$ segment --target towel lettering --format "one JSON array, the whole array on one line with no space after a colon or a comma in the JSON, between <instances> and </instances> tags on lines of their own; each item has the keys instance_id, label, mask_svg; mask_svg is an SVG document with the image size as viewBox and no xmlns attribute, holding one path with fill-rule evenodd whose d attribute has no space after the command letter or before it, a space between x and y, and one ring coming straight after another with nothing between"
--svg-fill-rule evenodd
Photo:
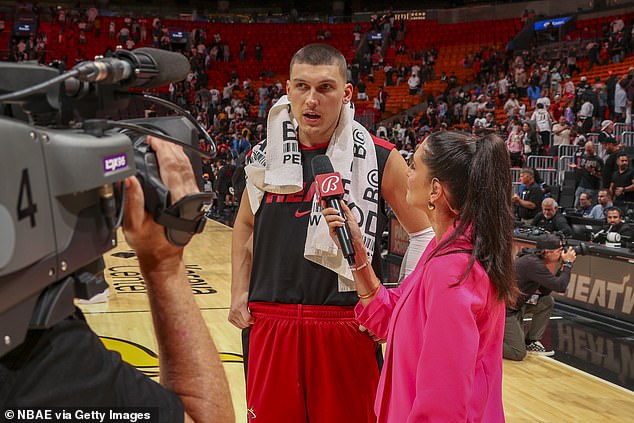
<instances>
[{"instance_id":1,"label":"towel lettering","mask_svg":"<svg viewBox=\"0 0 634 423\"><path fill-rule=\"evenodd\" d=\"M365 159L367 152L365 146L365 141L362 132L357 129L353 130L353 141L354 139L353 151L354 157L357 158Z\"/></svg>"},{"instance_id":2,"label":"towel lettering","mask_svg":"<svg viewBox=\"0 0 634 423\"><path fill-rule=\"evenodd\" d=\"M364 193L363 195L363 199L367 201L378 204L379 202L379 189L367 188Z\"/></svg>"},{"instance_id":3,"label":"towel lettering","mask_svg":"<svg viewBox=\"0 0 634 423\"><path fill-rule=\"evenodd\" d=\"M282 132L283 140L283 164L290 163L296 165L301 165L301 157L298 146L296 133L294 128L292 122L288 121L284 121L282 124L283 128Z\"/></svg>"}]
</instances>

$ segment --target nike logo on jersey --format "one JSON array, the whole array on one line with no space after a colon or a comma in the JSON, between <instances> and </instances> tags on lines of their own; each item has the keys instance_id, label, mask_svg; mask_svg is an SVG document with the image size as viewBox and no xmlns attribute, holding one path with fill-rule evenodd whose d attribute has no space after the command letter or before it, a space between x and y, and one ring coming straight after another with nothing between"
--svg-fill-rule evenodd
<instances>
[{"instance_id":1,"label":"nike logo on jersey","mask_svg":"<svg viewBox=\"0 0 634 423\"><path fill-rule=\"evenodd\" d=\"M307 215L311 213L311 210L304 211L300 211L298 208L295 212L295 216L296 218L300 218Z\"/></svg>"}]
</instances>

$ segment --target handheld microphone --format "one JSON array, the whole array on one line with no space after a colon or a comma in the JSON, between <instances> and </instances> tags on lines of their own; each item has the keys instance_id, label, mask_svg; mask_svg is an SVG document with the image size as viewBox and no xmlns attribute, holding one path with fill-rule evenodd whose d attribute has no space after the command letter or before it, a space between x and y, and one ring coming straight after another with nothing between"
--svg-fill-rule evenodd
<instances>
[{"instance_id":1,"label":"handheld microphone","mask_svg":"<svg viewBox=\"0 0 634 423\"><path fill-rule=\"evenodd\" d=\"M122 88L134 87L139 88L154 88L185 79L190 70L189 60L183 54L152 48L139 48L132 51L122 49L116 50L113 57L107 57L80 63L74 69L80 71L77 77L80 81L95 82L106 84L120 84Z\"/></svg>"},{"instance_id":2,"label":"handheld microphone","mask_svg":"<svg viewBox=\"0 0 634 423\"><path fill-rule=\"evenodd\" d=\"M344 191L341 176L338 172L335 172L330 160L327 156L322 154L314 157L311 162L312 171L315 179L316 188L321 198L326 201L328 206L336 209L340 216L344 217L339 200L343 197ZM351 267L355 262L355 254L350 235L350 231L346 222L343 227L337 227L335 231L337 235L342 251L343 255Z\"/></svg>"}]
</instances>

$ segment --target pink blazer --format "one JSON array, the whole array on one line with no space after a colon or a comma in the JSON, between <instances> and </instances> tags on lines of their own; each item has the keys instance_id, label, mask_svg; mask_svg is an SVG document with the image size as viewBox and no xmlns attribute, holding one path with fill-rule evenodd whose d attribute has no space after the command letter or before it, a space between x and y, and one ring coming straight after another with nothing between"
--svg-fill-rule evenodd
<instances>
[{"instance_id":1,"label":"pink blazer","mask_svg":"<svg viewBox=\"0 0 634 423\"><path fill-rule=\"evenodd\" d=\"M455 286L449 286L458 281L467 267L470 254L460 253L437 256L424 263L436 244L435 238L428 246L415 269L397 290L381 288L374 300L365 308L359 303L356 308L357 319L362 324L387 341L386 355L375 402L375 410L379 423L434 422L444 423L457 422L480 422L493 423L504 422L502 399L502 349L505 313L504 303L496 299L495 292L486 273L477 261L464 281ZM463 237L454 242L451 249L472 249L471 243Z\"/></svg>"}]
</instances>

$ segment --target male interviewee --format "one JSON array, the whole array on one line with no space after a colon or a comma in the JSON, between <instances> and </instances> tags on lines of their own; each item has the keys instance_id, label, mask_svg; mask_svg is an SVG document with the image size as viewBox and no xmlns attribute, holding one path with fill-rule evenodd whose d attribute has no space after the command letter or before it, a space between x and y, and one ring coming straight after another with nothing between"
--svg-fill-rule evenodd
<instances>
[{"instance_id":1,"label":"male interviewee","mask_svg":"<svg viewBox=\"0 0 634 423\"><path fill-rule=\"evenodd\" d=\"M22 344L0 359L0 409L11 407L101 407L132 412L136 406L156 410L152 421L169 423L180 422L233 422L235 418L228 384L219 355L196 303L187 277L183 256L183 248L169 243L163 230L144 209L143 191L135 176L125 180L126 194L123 227L127 243L136 252L147 289L159 351L160 384L150 379L122 360L118 353L107 350L94 332L89 327L80 311L47 330L31 330ZM186 195L198 191L191 165L181 147L149 137L148 141L156 153L162 180L169 189L174 203Z\"/></svg>"},{"instance_id":2,"label":"male interviewee","mask_svg":"<svg viewBox=\"0 0 634 423\"><path fill-rule=\"evenodd\" d=\"M372 135L354 120L354 111L350 103L354 89L346 80L346 60L339 51L329 45L311 44L300 49L291 60L287 92L272 108L268 116L267 139L254 147L246 170L247 184L234 226L232 244L232 298L229 320L240 329L250 328L243 347L247 362L247 405L249 422L290 422L369 423L375 421L373 406L378 380L377 344L367 332L361 332L354 316L354 306L364 293L355 291L350 269L330 237L314 188L311 159L325 153L342 177L346 193L344 199L353 211L363 231L365 243L371 253L368 263L355 263L354 266L371 265L380 273L380 237L386 222L384 207L387 200L407 232L418 234L413 241L430 239L433 235L426 218L409 213L405 202L407 165L393 145Z\"/></svg>"}]
</instances>

